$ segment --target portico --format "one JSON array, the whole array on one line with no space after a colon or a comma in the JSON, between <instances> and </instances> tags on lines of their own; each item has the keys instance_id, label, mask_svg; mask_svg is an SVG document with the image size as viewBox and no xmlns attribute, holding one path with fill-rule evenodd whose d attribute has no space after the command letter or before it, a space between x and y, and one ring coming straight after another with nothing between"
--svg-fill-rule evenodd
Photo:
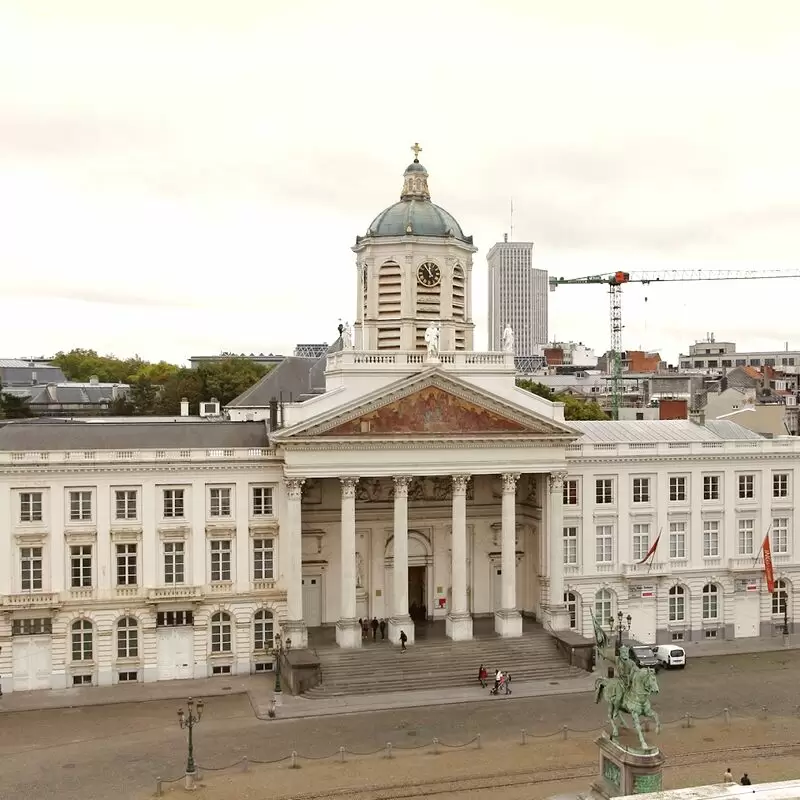
<instances>
[{"instance_id":1,"label":"portico","mask_svg":"<svg viewBox=\"0 0 800 800\"><path fill-rule=\"evenodd\" d=\"M534 616L555 628L561 627L564 586L561 540L562 488L566 444L575 437L571 430L465 383L438 367L413 376L278 433L275 438L285 460L286 486L290 553L281 555L291 627L302 619L302 577L312 564L325 573L323 624L336 624L336 642L347 649L362 646L358 617L385 619L392 643L404 632L410 645L415 641L415 627L410 611L409 586L425 581L422 609L415 599L416 610L428 619L444 620L448 637L458 640L472 639L473 617L493 615L495 632L502 637L521 636L523 614ZM409 564L409 543L424 549L423 569ZM313 530L316 553L303 550ZM492 582L499 579L501 588L496 593Z\"/></svg>"}]
</instances>

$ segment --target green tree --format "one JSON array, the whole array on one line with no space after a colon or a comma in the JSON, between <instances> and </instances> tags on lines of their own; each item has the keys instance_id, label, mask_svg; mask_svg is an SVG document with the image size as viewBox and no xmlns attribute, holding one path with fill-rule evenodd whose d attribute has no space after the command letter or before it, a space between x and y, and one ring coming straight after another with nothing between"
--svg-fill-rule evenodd
<instances>
[{"instance_id":1,"label":"green tree","mask_svg":"<svg viewBox=\"0 0 800 800\"><path fill-rule=\"evenodd\" d=\"M565 420L570 421L606 420L610 418L596 402L580 398L564 393L557 393L542 383L524 379L517 379L517 386L552 402L561 402L565 404Z\"/></svg>"},{"instance_id":2,"label":"green tree","mask_svg":"<svg viewBox=\"0 0 800 800\"><path fill-rule=\"evenodd\" d=\"M138 416L145 415L151 415L155 413L157 403L159 398L160 388L152 383L147 378L138 378L131 382L129 394L126 400L131 409L131 413Z\"/></svg>"},{"instance_id":3,"label":"green tree","mask_svg":"<svg viewBox=\"0 0 800 800\"><path fill-rule=\"evenodd\" d=\"M229 358L215 362L208 362L197 368L203 383L204 400L208 401L213 397L217 398L223 407L255 383L269 371L268 367L245 358Z\"/></svg>"},{"instance_id":4,"label":"green tree","mask_svg":"<svg viewBox=\"0 0 800 800\"><path fill-rule=\"evenodd\" d=\"M165 382L161 388L158 398L155 404L155 413L167 416L180 414L180 403L184 397L189 401L190 413L198 413L199 404L204 398L204 391L203 382L198 370L180 368L174 375Z\"/></svg>"},{"instance_id":5,"label":"green tree","mask_svg":"<svg viewBox=\"0 0 800 800\"><path fill-rule=\"evenodd\" d=\"M28 399L12 394L3 391L1 383L0 386L0 419L13 419L26 418L34 416L33 412L30 407Z\"/></svg>"}]
</instances>

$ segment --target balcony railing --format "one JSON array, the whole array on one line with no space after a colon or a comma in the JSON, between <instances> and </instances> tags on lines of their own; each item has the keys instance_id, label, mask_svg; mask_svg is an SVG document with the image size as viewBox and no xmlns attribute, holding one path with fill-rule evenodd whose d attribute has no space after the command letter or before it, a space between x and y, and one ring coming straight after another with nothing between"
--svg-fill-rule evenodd
<instances>
[{"instance_id":1,"label":"balcony railing","mask_svg":"<svg viewBox=\"0 0 800 800\"><path fill-rule=\"evenodd\" d=\"M641 578L661 576L669 573L669 565L663 562L654 562L650 563L627 563L623 565L623 574L627 577Z\"/></svg>"},{"instance_id":2,"label":"balcony railing","mask_svg":"<svg viewBox=\"0 0 800 800\"><path fill-rule=\"evenodd\" d=\"M29 609L55 607L60 604L60 599L58 593L46 592L30 592L26 593L19 593L7 595L3 599L3 605L18 609Z\"/></svg>"},{"instance_id":3,"label":"balcony railing","mask_svg":"<svg viewBox=\"0 0 800 800\"><path fill-rule=\"evenodd\" d=\"M744 557L728 558L728 569L731 571L741 571L752 572L757 571L762 568L758 558L751 556Z\"/></svg>"},{"instance_id":4,"label":"balcony railing","mask_svg":"<svg viewBox=\"0 0 800 800\"><path fill-rule=\"evenodd\" d=\"M159 587L149 589L147 594L148 600L153 601L182 600L198 598L201 596L200 587L192 585L176 585L174 586Z\"/></svg>"},{"instance_id":5,"label":"balcony railing","mask_svg":"<svg viewBox=\"0 0 800 800\"><path fill-rule=\"evenodd\" d=\"M276 582L273 578L269 580L258 580L252 581L252 591L258 592L269 591L273 591L275 588Z\"/></svg>"}]
</instances>

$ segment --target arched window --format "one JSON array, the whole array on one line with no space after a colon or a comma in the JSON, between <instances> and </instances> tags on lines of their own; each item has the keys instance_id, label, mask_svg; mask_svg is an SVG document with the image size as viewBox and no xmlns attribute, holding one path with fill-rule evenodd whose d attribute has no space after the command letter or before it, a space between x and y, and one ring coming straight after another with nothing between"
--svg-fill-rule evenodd
<instances>
[{"instance_id":1,"label":"arched window","mask_svg":"<svg viewBox=\"0 0 800 800\"><path fill-rule=\"evenodd\" d=\"M573 592L564 592L564 602L567 608L570 620L570 630L577 630L577 595Z\"/></svg>"},{"instance_id":2,"label":"arched window","mask_svg":"<svg viewBox=\"0 0 800 800\"><path fill-rule=\"evenodd\" d=\"M702 594L702 620L717 620L719 617L719 594L718 587L714 584L707 584L703 587Z\"/></svg>"},{"instance_id":3,"label":"arched window","mask_svg":"<svg viewBox=\"0 0 800 800\"><path fill-rule=\"evenodd\" d=\"M606 589L600 589L595 596L595 616L598 622L603 626L607 626L612 616L612 594L610 590Z\"/></svg>"},{"instance_id":4,"label":"arched window","mask_svg":"<svg viewBox=\"0 0 800 800\"><path fill-rule=\"evenodd\" d=\"M93 657L93 628L92 623L88 620L76 620L71 627L71 639L72 661L92 661Z\"/></svg>"},{"instance_id":5,"label":"arched window","mask_svg":"<svg viewBox=\"0 0 800 800\"><path fill-rule=\"evenodd\" d=\"M117 624L117 657L121 659L126 658L137 658L139 654L138 651L138 623L136 619L132 617L123 617Z\"/></svg>"},{"instance_id":6,"label":"arched window","mask_svg":"<svg viewBox=\"0 0 800 800\"><path fill-rule=\"evenodd\" d=\"M272 611L267 610L260 610L254 615L253 632L253 646L255 651L268 650L272 647L274 638L274 624Z\"/></svg>"},{"instance_id":7,"label":"arched window","mask_svg":"<svg viewBox=\"0 0 800 800\"><path fill-rule=\"evenodd\" d=\"M685 598L686 594L685 589L681 586L677 585L670 588L668 600L669 606L669 622L685 622Z\"/></svg>"},{"instance_id":8,"label":"arched window","mask_svg":"<svg viewBox=\"0 0 800 800\"><path fill-rule=\"evenodd\" d=\"M775 587L772 597L772 615L783 617L786 613L788 608L788 584L783 580L776 580Z\"/></svg>"},{"instance_id":9,"label":"arched window","mask_svg":"<svg viewBox=\"0 0 800 800\"><path fill-rule=\"evenodd\" d=\"M211 618L211 651L214 653L227 653L232 651L232 623L230 615L225 612L217 612Z\"/></svg>"}]
</instances>

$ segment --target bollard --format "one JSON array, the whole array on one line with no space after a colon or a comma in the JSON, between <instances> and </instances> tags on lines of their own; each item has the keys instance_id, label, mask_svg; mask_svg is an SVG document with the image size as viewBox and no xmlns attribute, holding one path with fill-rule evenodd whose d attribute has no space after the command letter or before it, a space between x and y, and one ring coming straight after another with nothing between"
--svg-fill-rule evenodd
<instances>
[{"instance_id":1,"label":"bollard","mask_svg":"<svg viewBox=\"0 0 800 800\"><path fill-rule=\"evenodd\" d=\"M244 772L248 772L249 766L249 760L246 756L242 758L242 771Z\"/></svg>"},{"instance_id":2,"label":"bollard","mask_svg":"<svg viewBox=\"0 0 800 800\"><path fill-rule=\"evenodd\" d=\"M433 750L433 754L438 755L439 753L439 742L438 738L433 738L432 742Z\"/></svg>"},{"instance_id":3,"label":"bollard","mask_svg":"<svg viewBox=\"0 0 800 800\"><path fill-rule=\"evenodd\" d=\"M195 783L196 773L194 772L186 772L184 778L184 788L188 791L193 791L196 787Z\"/></svg>"},{"instance_id":4,"label":"bollard","mask_svg":"<svg viewBox=\"0 0 800 800\"><path fill-rule=\"evenodd\" d=\"M156 777L156 788L155 795L158 797L163 796L162 781L161 777Z\"/></svg>"},{"instance_id":5,"label":"bollard","mask_svg":"<svg viewBox=\"0 0 800 800\"><path fill-rule=\"evenodd\" d=\"M567 740L568 736L568 728L565 724L563 727L562 725L562 738L563 740Z\"/></svg>"},{"instance_id":6,"label":"bollard","mask_svg":"<svg viewBox=\"0 0 800 800\"><path fill-rule=\"evenodd\" d=\"M522 729L521 734L521 744L526 746L527 742L527 731L524 729Z\"/></svg>"},{"instance_id":7,"label":"bollard","mask_svg":"<svg viewBox=\"0 0 800 800\"><path fill-rule=\"evenodd\" d=\"M481 749L482 748L482 744L481 735L479 732L476 736L476 739L477 749Z\"/></svg>"},{"instance_id":8,"label":"bollard","mask_svg":"<svg viewBox=\"0 0 800 800\"><path fill-rule=\"evenodd\" d=\"M726 726L729 726L731 721L730 713L730 709L726 707L724 710L724 719Z\"/></svg>"},{"instance_id":9,"label":"bollard","mask_svg":"<svg viewBox=\"0 0 800 800\"><path fill-rule=\"evenodd\" d=\"M392 745L391 741L386 743L385 753L385 757L389 759L393 757L392 749Z\"/></svg>"},{"instance_id":10,"label":"bollard","mask_svg":"<svg viewBox=\"0 0 800 800\"><path fill-rule=\"evenodd\" d=\"M688 712L685 715L685 727L690 729L691 725L691 716Z\"/></svg>"},{"instance_id":11,"label":"bollard","mask_svg":"<svg viewBox=\"0 0 800 800\"><path fill-rule=\"evenodd\" d=\"M298 768L297 757L297 752L293 750L291 754L291 759L290 768L292 769L296 769Z\"/></svg>"},{"instance_id":12,"label":"bollard","mask_svg":"<svg viewBox=\"0 0 800 800\"><path fill-rule=\"evenodd\" d=\"M345 753L346 749L344 746L340 746L339 750L340 760L343 763L345 760Z\"/></svg>"}]
</instances>

